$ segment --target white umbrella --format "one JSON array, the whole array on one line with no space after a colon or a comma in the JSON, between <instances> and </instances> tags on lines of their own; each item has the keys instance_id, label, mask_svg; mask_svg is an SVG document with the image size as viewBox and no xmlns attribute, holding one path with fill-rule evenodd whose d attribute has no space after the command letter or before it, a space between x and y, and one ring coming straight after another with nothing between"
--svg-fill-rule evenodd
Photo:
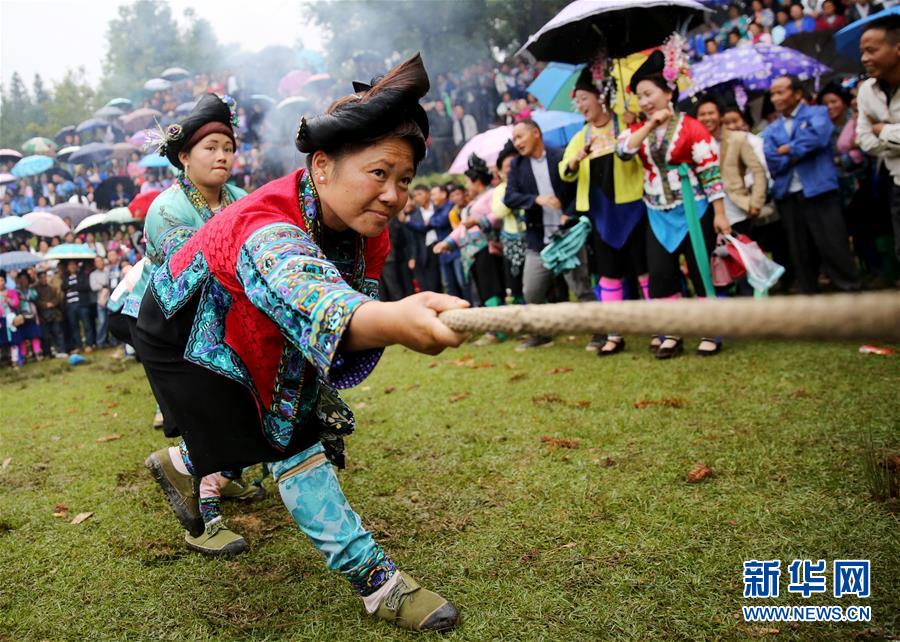
<instances>
[{"instance_id":1,"label":"white umbrella","mask_svg":"<svg viewBox=\"0 0 900 642\"><path fill-rule=\"evenodd\" d=\"M191 74L188 70L178 67L170 67L162 72L159 76L163 79L174 82L188 78Z\"/></svg>"},{"instance_id":2,"label":"white umbrella","mask_svg":"<svg viewBox=\"0 0 900 642\"><path fill-rule=\"evenodd\" d=\"M162 78L154 78L146 81L143 87L146 91L162 91L166 90L170 88L172 84L171 82Z\"/></svg>"}]
</instances>

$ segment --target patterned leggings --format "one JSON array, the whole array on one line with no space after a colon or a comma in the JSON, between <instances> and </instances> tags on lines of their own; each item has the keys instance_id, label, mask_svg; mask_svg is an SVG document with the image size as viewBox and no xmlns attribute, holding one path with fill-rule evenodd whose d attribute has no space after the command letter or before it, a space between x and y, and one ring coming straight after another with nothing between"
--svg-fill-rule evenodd
<instances>
[{"instance_id":1,"label":"patterned leggings","mask_svg":"<svg viewBox=\"0 0 900 642\"><path fill-rule=\"evenodd\" d=\"M320 442L285 460L270 464L283 501L300 529L325 558L328 569L341 572L359 595L366 596L373 593L392 577L396 570L395 564L363 526L359 516L350 506L343 492L333 467L324 456L325 450ZM181 451L186 464L190 464L187 450L182 447Z\"/></svg>"}]
</instances>

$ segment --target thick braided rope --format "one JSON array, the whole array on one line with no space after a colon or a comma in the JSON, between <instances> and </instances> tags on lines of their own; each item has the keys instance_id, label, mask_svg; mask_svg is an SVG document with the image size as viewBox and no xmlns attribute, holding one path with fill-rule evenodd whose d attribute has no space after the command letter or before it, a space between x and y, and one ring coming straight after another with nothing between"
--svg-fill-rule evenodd
<instances>
[{"instance_id":1,"label":"thick braided rope","mask_svg":"<svg viewBox=\"0 0 900 642\"><path fill-rule=\"evenodd\" d=\"M563 303L539 305L518 305L445 311L439 316L442 322L458 332L500 332L551 335L566 333L584 334L623 333L708 336L829 339L900 340L900 293L892 291L875 293L777 297L762 299L745 298L632 301L609 303Z\"/></svg>"}]
</instances>

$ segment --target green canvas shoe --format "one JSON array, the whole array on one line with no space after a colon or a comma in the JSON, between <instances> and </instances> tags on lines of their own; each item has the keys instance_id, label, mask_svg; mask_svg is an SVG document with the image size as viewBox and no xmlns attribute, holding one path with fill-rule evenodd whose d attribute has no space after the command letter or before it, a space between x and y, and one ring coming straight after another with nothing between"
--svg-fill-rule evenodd
<instances>
[{"instance_id":1,"label":"green canvas shoe","mask_svg":"<svg viewBox=\"0 0 900 642\"><path fill-rule=\"evenodd\" d=\"M210 556L235 556L250 549L245 539L228 528L222 519L218 518L206 525L203 533L195 538L189 532L185 532L185 541L188 548Z\"/></svg>"},{"instance_id":2,"label":"green canvas shoe","mask_svg":"<svg viewBox=\"0 0 900 642\"><path fill-rule=\"evenodd\" d=\"M240 477L236 479L229 479L225 485L221 488L221 498L247 502L264 499L266 496L266 490L260 485L248 483Z\"/></svg>"},{"instance_id":3,"label":"green canvas shoe","mask_svg":"<svg viewBox=\"0 0 900 642\"><path fill-rule=\"evenodd\" d=\"M182 526L192 535L199 536L204 532L204 525L199 509L198 499L199 489L198 482L192 476L183 474L177 471L172 463L169 455L168 448L163 448L151 454L145 461L145 465L162 489L168 502Z\"/></svg>"},{"instance_id":4,"label":"green canvas shoe","mask_svg":"<svg viewBox=\"0 0 900 642\"><path fill-rule=\"evenodd\" d=\"M436 593L423 588L407 574L401 572L398 580L383 599L375 612L375 616L388 621L401 628L416 631L446 631L456 626L459 622L459 613L454 605Z\"/></svg>"}]
</instances>

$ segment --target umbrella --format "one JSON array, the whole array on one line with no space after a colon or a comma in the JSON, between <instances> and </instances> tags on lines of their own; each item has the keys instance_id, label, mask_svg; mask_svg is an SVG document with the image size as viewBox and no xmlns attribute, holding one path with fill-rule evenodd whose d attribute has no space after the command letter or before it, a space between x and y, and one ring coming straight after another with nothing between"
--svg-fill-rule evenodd
<instances>
[{"instance_id":1,"label":"umbrella","mask_svg":"<svg viewBox=\"0 0 900 642\"><path fill-rule=\"evenodd\" d=\"M0 218L0 236L13 233L25 229L28 225L28 221L19 216L11 215Z\"/></svg>"},{"instance_id":2,"label":"umbrella","mask_svg":"<svg viewBox=\"0 0 900 642\"><path fill-rule=\"evenodd\" d=\"M75 203L62 203L52 207L49 212L62 220L69 219L72 225L76 225L85 218L95 213L95 211L86 205Z\"/></svg>"},{"instance_id":3,"label":"umbrella","mask_svg":"<svg viewBox=\"0 0 900 642\"><path fill-rule=\"evenodd\" d=\"M22 146L22 150L25 154L32 155L45 155L54 153L57 149L57 145L52 140L41 137L35 137L26 141Z\"/></svg>"},{"instance_id":4,"label":"umbrella","mask_svg":"<svg viewBox=\"0 0 900 642\"><path fill-rule=\"evenodd\" d=\"M130 207L119 207L112 209L104 215L105 222L109 224L123 224L136 222L140 220L140 219L134 216L129 208Z\"/></svg>"},{"instance_id":5,"label":"umbrella","mask_svg":"<svg viewBox=\"0 0 900 642\"><path fill-rule=\"evenodd\" d=\"M85 218L77 225L73 231L77 234L89 228L100 226L106 224L104 218L107 214L103 213L96 213L90 215Z\"/></svg>"},{"instance_id":6,"label":"umbrella","mask_svg":"<svg viewBox=\"0 0 900 642\"><path fill-rule=\"evenodd\" d=\"M481 158L490 166L495 164L500 152L512 135L513 127L508 125L487 130L471 138L460 151L448 171L452 174L461 174L467 169L469 156L474 153Z\"/></svg>"},{"instance_id":7,"label":"umbrella","mask_svg":"<svg viewBox=\"0 0 900 642\"><path fill-rule=\"evenodd\" d=\"M583 65L573 65L564 63L550 62L546 67L528 87L526 91L536 97L547 110L572 111L570 94L573 89Z\"/></svg>"},{"instance_id":8,"label":"umbrella","mask_svg":"<svg viewBox=\"0 0 900 642\"><path fill-rule=\"evenodd\" d=\"M162 191L149 191L144 193L137 195L128 206L129 211L131 212L135 219L141 219L145 218L150 206L155 199Z\"/></svg>"},{"instance_id":9,"label":"umbrella","mask_svg":"<svg viewBox=\"0 0 900 642\"><path fill-rule=\"evenodd\" d=\"M310 76L303 84L302 87L305 91L319 91L334 84L334 80L328 73L321 73Z\"/></svg>"},{"instance_id":10,"label":"umbrella","mask_svg":"<svg viewBox=\"0 0 900 642\"><path fill-rule=\"evenodd\" d=\"M125 176L113 176L100 183L97 187L94 195L95 201L100 208L108 208L115 197L116 193L116 186L120 183L123 187L126 200L130 202L135 190L134 184L130 178Z\"/></svg>"},{"instance_id":11,"label":"umbrella","mask_svg":"<svg viewBox=\"0 0 900 642\"><path fill-rule=\"evenodd\" d=\"M105 106L110 107L117 107L126 111L131 110L133 106L132 101L126 98L120 97L118 98L114 98L107 102Z\"/></svg>"},{"instance_id":12,"label":"umbrella","mask_svg":"<svg viewBox=\"0 0 900 642\"><path fill-rule=\"evenodd\" d=\"M135 145L128 142L121 142L113 144L113 157L124 160L128 159L132 153L139 151L139 148Z\"/></svg>"},{"instance_id":13,"label":"umbrella","mask_svg":"<svg viewBox=\"0 0 900 642\"><path fill-rule=\"evenodd\" d=\"M24 177L36 175L48 170L53 166L53 159L49 157L40 155L33 155L25 157L18 161L11 171L12 174L18 177Z\"/></svg>"},{"instance_id":14,"label":"umbrella","mask_svg":"<svg viewBox=\"0 0 900 642\"><path fill-rule=\"evenodd\" d=\"M475 136L466 143L457 155L448 171L452 174L461 174L467 169L469 156L474 153L481 158L490 166L496 164L497 159L506 142L512 138L513 126L507 125L487 130ZM564 147L574 134L581 129L585 121L581 114L553 111L534 111L532 117L541 128L544 142L551 147Z\"/></svg>"},{"instance_id":15,"label":"umbrella","mask_svg":"<svg viewBox=\"0 0 900 642\"><path fill-rule=\"evenodd\" d=\"M152 168L165 168L174 167L165 156L161 156L155 153L151 153L142 158L139 164L141 167Z\"/></svg>"},{"instance_id":16,"label":"umbrella","mask_svg":"<svg viewBox=\"0 0 900 642\"><path fill-rule=\"evenodd\" d=\"M782 46L797 50L809 56L830 67L836 74L857 75L864 73L858 49L850 55L845 55L837 49L835 30L822 30L818 31L798 33L788 37L783 41ZM855 26L863 21L861 20L850 26Z\"/></svg>"},{"instance_id":17,"label":"umbrella","mask_svg":"<svg viewBox=\"0 0 900 642\"><path fill-rule=\"evenodd\" d=\"M704 13L708 10L695 0L576 0L566 6L552 19L531 36L517 54L521 56L526 50L539 60L573 63L580 63L592 58L601 44L605 45L608 56L618 58L661 44L679 26Z\"/></svg>"},{"instance_id":18,"label":"umbrella","mask_svg":"<svg viewBox=\"0 0 900 642\"><path fill-rule=\"evenodd\" d=\"M77 151L73 153L69 156L69 162L75 164L91 164L103 162L109 158L113 153L113 149L112 145L104 143L94 142L83 146Z\"/></svg>"},{"instance_id":19,"label":"umbrella","mask_svg":"<svg viewBox=\"0 0 900 642\"><path fill-rule=\"evenodd\" d=\"M170 67L162 72L160 75L161 78L168 81L175 82L189 78L191 74L188 70L178 67Z\"/></svg>"},{"instance_id":20,"label":"umbrella","mask_svg":"<svg viewBox=\"0 0 900 642\"><path fill-rule=\"evenodd\" d=\"M162 116L162 113L154 109L148 108L140 108L122 117L121 122L126 132L132 133L144 128L154 123L154 121Z\"/></svg>"},{"instance_id":21,"label":"umbrella","mask_svg":"<svg viewBox=\"0 0 900 642\"><path fill-rule=\"evenodd\" d=\"M294 113L299 115L300 113L311 109L313 104L310 99L300 96L293 96L283 100L276 105L276 110L280 112L283 111L287 113Z\"/></svg>"},{"instance_id":22,"label":"umbrella","mask_svg":"<svg viewBox=\"0 0 900 642\"><path fill-rule=\"evenodd\" d=\"M64 141L66 135L75 134L75 126L65 126L60 129L54 136L54 140L60 142Z\"/></svg>"},{"instance_id":23,"label":"umbrella","mask_svg":"<svg viewBox=\"0 0 900 642\"><path fill-rule=\"evenodd\" d=\"M160 78L155 78L149 80L145 82L144 87L143 85L144 90L152 92L158 91L162 91L166 90L170 88L172 83L170 81Z\"/></svg>"},{"instance_id":24,"label":"umbrella","mask_svg":"<svg viewBox=\"0 0 900 642\"><path fill-rule=\"evenodd\" d=\"M139 130L134 134L127 139L127 142L139 148L142 148L149 138L149 130Z\"/></svg>"},{"instance_id":25,"label":"umbrella","mask_svg":"<svg viewBox=\"0 0 900 642\"><path fill-rule=\"evenodd\" d=\"M900 15L900 6L894 6L892 7L870 15L865 18L856 21L840 29L835 35L835 40L836 48L838 52L852 58L859 58L860 53L859 48L860 39L866 25L874 21L893 15Z\"/></svg>"},{"instance_id":26,"label":"umbrella","mask_svg":"<svg viewBox=\"0 0 900 642\"><path fill-rule=\"evenodd\" d=\"M56 237L63 236L69 232L69 228L62 219L48 212L40 211L26 214L22 217L29 223L25 230L37 236L50 237Z\"/></svg>"},{"instance_id":27,"label":"umbrella","mask_svg":"<svg viewBox=\"0 0 900 642\"><path fill-rule=\"evenodd\" d=\"M298 69L289 72L279 80L277 87L278 94L285 97L294 95L300 91L304 84L311 76L310 71Z\"/></svg>"},{"instance_id":28,"label":"umbrella","mask_svg":"<svg viewBox=\"0 0 900 642\"><path fill-rule=\"evenodd\" d=\"M583 114L558 111L537 111L532 113L532 119L540 126L544 142L547 146L561 148L566 146L571 138L584 126L584 119Z\"/></svg>"},{"instance_id":29,"label":"umbrella","mask_svg":"<svg viewBox=\"0 0 900 642\"><path fill-rule=\"evenodd\" d=\"M94 112L93 116L97 118L110 119L114 119L125 114L124 110L114 106L108 106L108 105L101 108Z\"/></svg>"},{"instance_id":30,"label":"umbrella","mask_svg":"<svg viewBox=\"0 0 900 642\"><path fill-rule=\"evenodd\" d=\"M186 115L191 113L196 105L196 101L190 101L183 103L179 104L175 109L175 113L181 115Z\"/></svg>"},{"instance_id":31,"label":"umbrella","mask_svg":"<svg viewBox=\"0 0 900 642\"><path fill-rule=\"evenodd\" d=\"M0 185L3 185L16 182L19 179L15 175L8 173L0 173Z\"/></svg>"},{"instance_id":32,"label":"umbrella","mask_svg":"<svg viewBox=\"0 0 900 642\"><path fill-rule=\"evenodd\" d=\"M101 129L104 130L110 126L109 122L101 118L91 118L79 124L74 131L79 134Z\"/></svg>"},{"instance_id":33,"label":"umbrella","mask_svg":"<svg viewBox=\"0 0 900 642\"><path fill-rule=\"evenodd\" d=\"M10 162L14 163L19 161L22 157L21 153L13 149L0 149L0 163L6 163Z\"/></svg>"},{"instance_id":34,"label":"umbrella","mask_svg":"<svg viewBox=\"0 0 900 642\"><path fill-rule=\"evenodd\" d=\"M72 146L68 146L63 148L58 151L56 157L58 161L67 162L70 156L74 153L81 149L82 146L74 145Z\"/></svg>"},{"instance_id":35,"label":"umbrella","mask_svg":"<svg viewBox=\"0 0 900 642\"><path fill-rule=\"evenodd\" d=\"M44 255L44 259L51 260L51 259L62 260L86 260L95 258L96 254L94 250L87 246L81 244L69 243L65 243L53 247Z\"/></svg>"},{"instance_id":36,"label":"umbrella","mask_svg":"<svg viewBox=\"0 0 900 642\"><path fill-rule=\"evenodd\" d=\"M44 259L43 255L22 251L13 251L15 252L0 253L0 269L8 271L14 271L23 270L41 263Z\"/></svg>"},{"instance_id":37,"label":"umbrella","mask_svg":"<svg viewBox=\"0 0 900 642\"><path fill-rule=\"evenodd\" d=\"M260 104L266 108L270 107L276 104L276 100L268 95L262 94L254 94L249 97L251 104L256 103Z\"/></svg>"},{"instance_id":38,"label":"umbrella","mask_svg":"<svg viewBox=\"0 0 900 642\"><path fill-rule=\"evenodd\" d=\"M688 95L694 95L716 85L732 81L739 81L747 90L767 90L775 78L784 75L795 75L802 80L821 76L830 71L829 67L797 51L781 46L766 44L733 48L720 53L707 56L692 67L692 84L688 90Z\"/></svg>"}]
</instances>

